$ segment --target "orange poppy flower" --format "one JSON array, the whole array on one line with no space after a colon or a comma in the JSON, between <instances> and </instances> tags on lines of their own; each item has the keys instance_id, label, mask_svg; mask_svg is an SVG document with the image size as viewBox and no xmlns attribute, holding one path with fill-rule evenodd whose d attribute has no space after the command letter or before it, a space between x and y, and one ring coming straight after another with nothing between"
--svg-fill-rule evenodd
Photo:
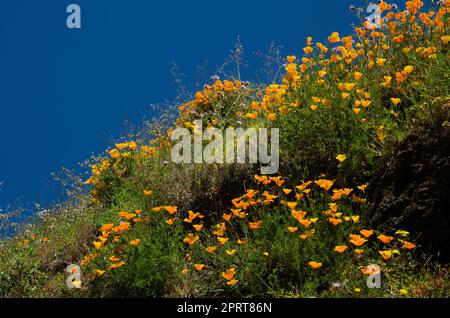
<instances>
[{"instance_id":1,"label":"orange poppy flower","mask_svg":"<svg viewBox=\"0 0 450 318\"><path fill-rule=\"evenodd\" d=\"M297 204L297 202L287 202L286 205L292 210L296 208Z\"/></svg>"},{"instance_id":2,"label":"orange poppy flower","mask_svg":"<svg viewBox=\"0 0 450 318\"><path fill-rule=\"evenodd\" d=\"M366 238L368 238L374 234L374 230L368 230L364 229L360 231L361 235L362 235Z\"/></svg>"},{"instance_id":3,"label":"orange poppy flower","mask_svg":"<svg viewBox=\"0 0 450 318\"><path fill-rule=\"evenodd\" d=\"M301 219L299 220L298 220L300 224L304 226L305 228L309 228L312 223L314 223L309 219Z\"/></svg>"},{"instance_id":4,"label":"orange poppy flower","mask_svg":"<svg viewBox=\"0 0 450 318\"><path fill-rule=\"evenodd\" d=\"M226 270L226 271L221 273L222 277L229 281L231 281L235 275L236 273L236 271L234 267L232 267Z\"/></svg>"},{"instance_id":5,"label":"orange poppy flower","mask_svg":"<svg viewBox=\"0 0 450 318\"><path fill-rule=\"evenodd\" d=\"M136 246L140 244L141 240L142 239L134 239L136 240L132 240L128 243L131 245Z\"/></svg>"},{"instance_id":6,"label":"orange poppy flower","mask_svg":"<svg viewBox=\"0 0 450 318\"><path fill-rule=\"evenodd\" d=\"M247 244L248 243L248 239L238 239L237 242L238 244L243 245Z\"/></svg>"},{"instance_id":7,"label":"orange poppy flower","mask_svg":"<svg viewBox=\"0 0 450 318\"><path fill-rule=\"evenodd\" d=\"M202 224L197 224L192 226L194 227L194 228L196 232L198 232L202 230L203 226Z\"/></svg>"},{"instance_id":8,"label":"orange poppy flower","mask_svg":"<svg viewBox=\"0 0 450 318\"><path fill-rule=\"evenodd\" d=\"M313 269L317 269L321 267L322 267L322 263L320 262L311 261L307 264Z\"/></svg>"},{"instance_id":9,"label":"orange poppy flower","mask_svg":"<svg viewBox=\"0 0 450 318\"><path fill-rule=\"evenodd\" d=\"M354 234L350 234L350 243L358 247L363 245L366 241L367 243L367 239L363 238L359 235Z\"/></svg>"},{"instance_id":10,"label":"orange poppy flower","mask_svg":"<svg viewBox=\"0 0 450 318\"><path fill-rule=\"evenodd\" d=\"M153 193L153 191L151 190L143 190L144 195L148 197L152 195Z\"/></svg>"},{"instance_id":11,"label":"orange poppy flower","mask_svg":"<svg viewBox=\"0 0 450 318\"><path fill-rule=\"evenodd\" d=\"M334 181L329 180L325 179L318 179L320 180L316 180L315 183L320 186L320 187L326 191L327 191L333 186L334 182Z\"/></svg>"},{"instance_id":12,"label":"orange poppy flower","mask_svg":"<svg viewBox=\"0 0 450 318\"><path fill-rule=\"evenodd\" d=\"M122 262L116 263L111 264L109 268L112 269L117 269L121 267L126 264L124 261L120 261Z\"/></svg>"},{"instance_id":13,"label":"orange poppy flower","mask_svg":"<svg viewBox=\"0 0 450 318\"><path fill-rule=\"evenodd\" d=\"M106 224L101 227L101 231L105 231L107 232L111 230L114 226L114 224Z\"/></svg>"},{"instance_id":14,"label":"orange poppy flower","mask_svg":"<svg viewBox=\"0 0 450 318\"><path fill-rule=\"evenodd\" d=\"M120 258L117 257L113 255L114 256L112 256L108 259L112 262L116 262L120 261Z\"/></svg>"},{"instance_id":15,"label":"orange poppy flower","mask_svg":"<svg viewBox=\"0 0 450 318\"><path fill-rule=\"evenodd\" d=\"M377 237L379 238L378 239L384 243L384 244L388 244L395 238L391 236L381 235Z\"/></svg>"},{"instance_id":16,"label":"orange poppy flower","mask_svg":"<svg viewBox=\"0 0 450 318\"><path fill-rule=\"evenodd\" d=\"M343 221L339 218L330 217L329 216L328 221L335 226L339 225L338 224L342 222Z\"/></svg>"},{"instance_id":17,"label":"orange poppy flower","mask_svg":"<svg viewBox=\"0 0 450 318\"><path fill-rule=\"evenodd\" d=\"M165 206L163 207L169 214L173 214L177 212L177 207L175 206Z\"/></svg>"},{"instance_id":18,"label":"orange poppy flower","mask_svg":"<svg viewBox=\"0 0 450 318\"><path fill-rule=\"evenodd\" d=\"M331 43L336 43L340 41L340 37L338 32L333 32L331 36L328 37L328 41Z\"/></svg>"},{"instance_id":19,"label":"orange poppy flower","mask_svg":"<svg viewBox=\"0 0 450 318\"><path fill-rule=\"evenodd\" d=\"M176 218L171 218L173 219L169 219L165 221L168 225L173 225L176 220Z\"/></svg>"},{"instance_id":20,"label":"orange poppy flower","mask_svg":"<svg viewBox=\"0 0 450 318\"><path fill-rule=\"evenodd\" d=\"M194 264L194 268L198 271L199 271L203 270L206 266L207 265L201 264Z\"/></svg>"},{"instance_id":21,"label":"orange poppy flower","mask_svg":"<svg viewBox=\"0 0 450 318\"><path fill-rule=\"evenodd\" d=\"M229 281L228 280L227 285L232 286L236 285L238 282L238 280L234 279L233 279Z\"/></svg>"},{"instance_id":22,"label":"orange poppy flower","mask_svg":"<svg viewBox=\"0 0 450 318\"><path fill-rule=\"evenodd\" d=\"M235 254L237 250L233 249L231 250L226 250L226 253L231 256Z\"/></svg>"},{"instance_id":23,"label":"orange poppy flower","mask_svg":"<svg viewBox=\"0 0 450 318\"><path fill-rule=\"evenodd\" d=\"M249 222L248 224L250 229L254 230L258 229L263 225L263 221L259 221L255 222Z\"/></svg>"},{"instance_id":24,"label":"orange poppy flower","mask_svg":"<svg viewBox=\"0 0 450 318\"><path fill-rule=\"evenodd\" d=\"M367 266L362 268L361 271L364 275L371 275L378 274L380 271L381 270L377 267L370 265Z\"/></svg>"},{"instance_id":25,"label":"orange poppy flower","mask_svg":"<svg viewBox=\"0 0 450 318\"><path fill-rule=\"evenodd\" d=\"M341 246L336 246L335 249L336 252L340 253L340 254L345 252L346 251L348 247L345 245L339 245Z\"/></svg>"},{"instance_id":26,"label":"orange poppy flower","mask_svg":"<svg viewBox=\"0 0 450 318\"><path fill-rule=\"evenodd\" d=\"M404 241L403 240L404 248L405 248L409 250L413 249L417 246L416 245L410 242Z\"/></svg>"},{"instance_id":27,"label":"orange poppy flower","mask_svg":"<svg viewBox=\"0 0 450 318\"><path fill-rule=\"evenodd\" d=\"M228 214L224 213L223 216L222 216L225 221L230 221L232 217L232 214Z\"/></svg>"},{"instance_id":28,"label":"orange poppy flower","mask_svg":"<svg viewBox=\"0 0 450 318\"><path fill-rule=\"evenodd\" d=\"M287 227L288 231L292 233L297 232L298 228L299 227L288 227L288 229Z\"/></svg>"},{"instance_id":29,"label":"orange poppy flower","mask_svg":"<svg viewBox=\"0 0 450 318\"><path fill-rule=\"evenodd\" d=\"M211 254L214 254L217 248L217 246L211 246L204 249L206 250L206 251Z\"/></svg>"},{"instance_id":30,"label":"orange poppy flower","mask_svg":"<svg viewBox=\"0 0 450 318\"><path fill-rule=\"evenodd\" d=\"M199 239L199 238L200 237L195 235L191 233L187 235L188 236L184 238L183 242L191 246L196 243Z\"/></svg>"}]
</instances>

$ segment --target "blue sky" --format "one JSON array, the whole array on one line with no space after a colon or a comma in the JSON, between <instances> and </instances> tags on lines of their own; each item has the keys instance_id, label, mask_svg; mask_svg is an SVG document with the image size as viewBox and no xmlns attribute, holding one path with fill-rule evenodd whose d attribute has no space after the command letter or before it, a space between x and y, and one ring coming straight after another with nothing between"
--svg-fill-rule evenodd
<instances>
[{"instance_id":1,"label":"blue sky","mask_svg":"<svg viewBox=\"0 0 450 318\"><path fill-rule=\"evenodd\" d=\"M197 65L208 61L207 75L213 75L218 65L223 63L239 34L245 47L249 67L243 71L243 79L251 79L257 59L251 52L264 51L272 41L284 46L284 54L299 54L308 35L323 41L334 30L345 34L351 32L350 24L356 21L348 9L349 4L363 5L363 0L276 1L272 0L247 1L239 0L216 1L208 0L176 1L157 0L2 0L0 15L0 133L2 140L0 151L0 182L5 182L0 188L0 209L20 198L20 202L37 202L46 204L58 199L60 192L50 173L60 171L61 167L74 168L93 153L100 153L110 145L109 136L118 137L123 130L123 123L128 120L138 123L143 116L151 116L150 104L173 100L177 91L169 72L171 61L175 61L185 75L188 84L194 84ZM66 26L66 7L71 3L79 4L82 11L82 30L69 30Z\"/></svg>"}]
</instances>

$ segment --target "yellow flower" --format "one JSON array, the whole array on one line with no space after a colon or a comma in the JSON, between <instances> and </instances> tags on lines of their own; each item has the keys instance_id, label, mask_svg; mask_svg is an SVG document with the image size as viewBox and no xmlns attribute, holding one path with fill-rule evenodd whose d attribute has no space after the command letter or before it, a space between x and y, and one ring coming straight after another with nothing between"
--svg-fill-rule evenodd
<instances>
[{"instance_id":1,"label":"yellow flower","mask_svg":"<svg viewBox=\"0 0 450 318\"><path fill-rule=\"evenodd\" d=\"M391 102L396 106L401 102L401 99L399 98L391 98Z\"/></svg>"},{"instance_id":2,"label":"yellow flower","mask_svg":"<svg viewBox=\"0 0 450 318\"><path fill-rule=\"evenodd\" d=\"M316 111L318 107L317 105L312 105L310 106L311 110Z\"/></svg>"},{"instance_id":3,"label":"yellow flower","mask_svg":"<svg viewBox=\"0 0 450 318\"><path fill-rule=\"evenodd\" d=\"M230 280L228 283L227 281L227 285L232 286L236 285L238 282L238 280L234 279Z\"/></svg>"},{"instance_id":4,"label":"yellow flower","mask_svg":"<svg viewBox=\"0 0 450 318\"><path fill-rule=\"evenodd\" d=\"M379 251L379 253L383 258L385 260L389 260L392 256L393 255L392 251L388 250L384 251Z\"/></svg>"},{"instance_id":5,"label":"yellow flower","mask_svg":"<svg viewBox=\"0 0 450 318\"><path fill-rule=\"evenodd\" d=\"M322 263L320 262L311 261L307 264L313 269L317 269L321 267L322 267Z\"/></svg>"},{"instance_id":6,"label":"yellow flower","mask_svg":"<svg viewBox=\"0 0 450 318\"><path fill-rule=\"evenodd\" d=\"M409 292L405 289L400 289L399 291L401 295L407 295L408 293Z\"/></svg>"},{"instance_id":7,"label":"yellow flower","mask_svg":"<svg viewBox=\"0 0 450 318\"><path fill-rule=\"evenodd\" d=\"M361 110L360 108L353 108L353 112L356 114L359 114Z\"/></svg>"},{"instance_id":8,"label":"yellow flower","mask_svg":"<svg viewBox=\"0 0 450 318\"><path fill-rule=\"evenodd\" d=\"M357 293L361 292L361 289L360 288L356 288L353 290Z\"/></svg>"},{"instance_id":9,"label":"yellow flower","mask_svg":"<svg viewBox=\"0 0 450 318\"><path fill-rule=\"evenodd\" d=\"M196 270L199 271L203 270L206 266L207 265L201 264L195 264L193 265Z\"/></svg>"},{"instance_id":10,"label":"yellow flower","mask_svg":"<svg viewBox=\"0 0 450 318\"><path fill-rule=\"evenodd\" d=\"M297 206L297 202L287 202L286 205L292 210L294 210Z\"/></svg>"},{"instance_id":11,"label":"yellow flower","mask_svg":"<svg viewBox=\"0 0 450 318\"><path fill-rule=\"evenodd\" d=\"M230 250L226 250L226 254L227 254L231 256L235 254L236 252L236 250L234 249Z\"/></svg>"},{"instance_id":12,"label":"yellow flower","mask_svg":"<svg viewBox=\"0 0 450 318\"><path fill-rule=\"evenodd\" d=\"M351 94L343 92L341 95L342 100L343 99L347 99L350 95Z\"/></svg>"},{"instance_id":13,"label":"yellow flower","mask_svg":"<svg viewBox=\"0 0 450 318\"><path fill-rule=\"evenodd\" d=\"M386 61L386 59L384 58L378 58L376 61L377 65L380 66L384 66L384 65Z\"/></svg>"},{"instance_id":14,"label":"yellow flower","mask_svg":"<svg viewBox=\"0 0 450 318\"><path fill-rule=\"evenodd\" d=\"M404 72L407 74L409 74L413 72L414 68L413 66L409 65L404 67Z\"/></svg>"},{"instance_id":15,"label":"yellow flower","mask_svg":"<svg viewBox=\"0 0 450 318\"><path fill-rule=\"evenodd\" d=\"M223 245L227 243L229 239L230 238L219 237L217 238L221 245Z\"/></svg>"},{"instance_id":16,"label":"yellow flower","mask_svg":"<svg viewBox=\"0 0 450 318\"><path fill-rule=\"evenodd\" d=\"M401 230L399 230L394 233L397 235L399 235L405 237L409 235L409 232L407 231Z\"/></svg>"},{"instance_id":17,"label":"yellow flower","mask_svg":"<svg viewBox=\"0 0 450 318\"><path fill-rule=\"evenodd\" d=\"M100 242L93 242L93 244L97 250L99 250L103 247L104 243Z\"/></svg>"},{"instance_id":18,"label":"yellow flower","mask_svg":"<svg viewBox=\"0 0 450 318\"><path fill-rule=\"evenodd\" d=\"M368 184L363 184L365 185L361 185L357 187L359 190L364 191L365 191L365 190L368 186Z\"/></svg>"},{"instance_id":19,"label":"yellow flower","mask_svg":"<svg viewBox=\"0 0 450 318\"><path fill-rule=\"evenodd\" d=\"M450 36L448 35L444 35L446 36L442 36L441 39L444 44L448 44L450 41Z\"/></svg>"},{"instance_id":20,"label":"yellow flower","mask_svg":"<svg viewBox=\"0 0 450 318\"><path fill-rule=\"evenodd\" d=\"M364 108L368 108L366 107L370 106L371 102L370 100L361 100L361 104Z\"/></svg>"},{"instance_id":21,"label":"yellow flower","mask_svg":"<svg viewBox=\"0 0 450 318\"><path fill-rule=\"evenodd\" d=\"M292 191L292 189L290 189L284 188L283 191L286 195L290 194Z\"/></svg>"},{"instance_id":22,"label":"yellow flower","mask_svg":"<svg viewBox=\"0 0 450 318\"><path fill-rule=\"evenodd\" d=\"M102 270L98 270L97 268L96 273L96 275L99 276L105 275L103 274L107 271Z\"/></svg>"},{"instance_id":23,"label":"yellow flower","mask_svg":"<svg viewBox=\"0 0 450 318\"><path fill-rule=\"evenodd\" d=\"M143 190L144 195L148 197L152 195L153 193L153 191L151 190Z\"/></svg>"},{"instance_id":24,"label":"yellow flower","mask_svg":"<svg viewBox=\"0 0 450 318\"><path fill-rule=\"evenodd\" d=\"M112 262L116 262L120 261L120 258L117 257L113 255L108 259Z\"/></svg>"},{"instance_id":25,"label":"yellow flower","mask_svg":"<svg viewBox=\"0 0 450 318\"><path fill-rule=\"evenodd\" d=\"M336 156L336 159L341 163L346 160L346 155L344 154L340 154Z\"/></svg>"},{"instance_id":26,"label":"yellow flower","mask_svg":"<svg viewBox=\"0 0 450 318\"><path fill-rule=\"evenodd\" d=\"M380 84L384 87L388 87L390 84L392 80L392 77L390 76L384 76L384 81Z\"/></svg>"},{"instance_id":27,"label":"yellow flower","mask_svg":"<svg viewBox=\"0 0 450 318\"><path fill-rule=\"evenodd\" d=\"M321 69L318 73L318 75L321 79L322 78L328 73L326 71L322 70Z\"/></svg>"},{"instance_id":28,"label":"yellow flower","mask_svg":"<svg viewBox=\"0 0 450 318\"><path fill-rule=\"evenodd\" d=\"M354 252L358 255L360 255L364 253L364 250L360 249L355 249Z\"/></svg>"}]
</instances>

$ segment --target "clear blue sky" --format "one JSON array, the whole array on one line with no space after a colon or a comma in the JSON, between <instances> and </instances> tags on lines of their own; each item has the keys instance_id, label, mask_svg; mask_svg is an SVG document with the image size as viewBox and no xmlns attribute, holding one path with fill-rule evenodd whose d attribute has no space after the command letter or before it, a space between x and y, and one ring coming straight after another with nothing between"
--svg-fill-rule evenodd
<instances>
[{"instance_id":1,"label":"clear blue sky","mask_svg":"<svg viewBox=\"0 0 450 318\"><path fill-rule=\"evenodd\" d=\"M291 1L262 0L254 1L232 0L223 1L203 0L181 1L151 0L2 0L0 6L0 133L1 137L0 160L0 181L4 182L0 189L0 207L4 207L18 198L23 202L49 203L58 198L59 192L49 173L60 171L60 167L77 168L77 163L109 146L108 135L119 137L125 120L139 121L141 117L151 115L150 104L173 99L176 92L169 70L171 61L175 60L192 85L197 65L208 61L207 75L214 75L216 67L224 61L239 34L245 47L249 66L243 73L243 77L249 79L254 72L252 51L264 50L272 40L284 46L285 54L299 54L308 34L323 42L332 31L350 33L350 23L356 21L348 9L349 4L363 5L363 0L339 0ZM71 3L80 4L82 11L82 30L69 30L66 26L66 7Z\"/></svg>"}]
</instances>

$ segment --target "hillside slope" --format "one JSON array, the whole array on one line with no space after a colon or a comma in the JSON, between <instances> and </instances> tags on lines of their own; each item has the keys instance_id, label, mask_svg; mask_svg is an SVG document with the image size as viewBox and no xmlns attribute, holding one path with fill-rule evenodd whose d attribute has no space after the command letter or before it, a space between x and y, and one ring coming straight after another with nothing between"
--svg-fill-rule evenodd
<instances>
[{"instance_id":1,"label":"hillside slope","mask_svg":"<svg viewBox=\"0 0 450 318\"><path fill-rule=\"evenodd\" d=\"M437 257L438 253L449 253L441 245L448 245L448 160L449 106L449 0L428 12L422 12L422 1L406 1L406 11L401 11L383 1L380 6L385 20L380 29L370 29L363 25L355 28L355 34L346 36L333 32L323 44L309 37L300 55L287 57L283 82L264 86L235 79L214 81L195 94L195 99L181 105L175 123L168 116L156 120L152 128L116 145L92 164L92 175L84 186L75 187L73 201L43 216L40 222L14 238L0 242L0 297L134 297L211 297L218 296L251 297L443 297L449 296L448 258ZM169 155L174 145L168 136L177 127L195 131L194 121L201 121L203 127L280 128L280 174L260 176L260 164L174 164ZM80 265L81 275L75 279L75 288L69 289L66 285L67 269L70 264ZM368 288L366 278L379 272L383 274L380 288Z\"/></svg>"}]
</instances>

